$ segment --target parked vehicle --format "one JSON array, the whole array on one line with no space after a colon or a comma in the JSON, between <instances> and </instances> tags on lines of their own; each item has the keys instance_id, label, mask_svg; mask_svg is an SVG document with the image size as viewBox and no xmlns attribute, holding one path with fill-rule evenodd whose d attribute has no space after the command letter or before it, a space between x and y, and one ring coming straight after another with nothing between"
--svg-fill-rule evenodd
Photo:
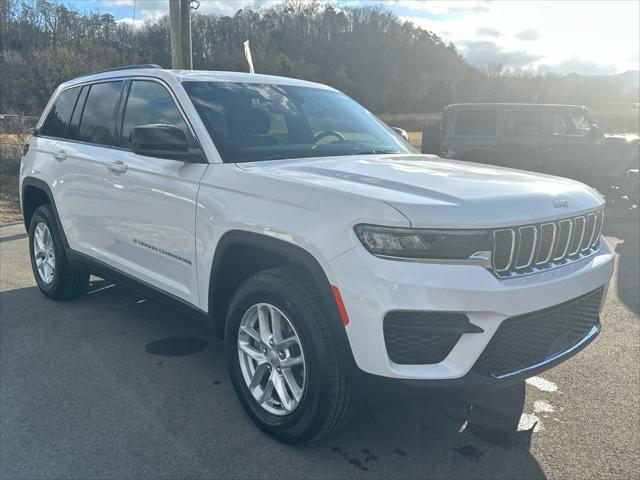
<instances>
[{"instance_id":1,"label":"parked vehicle","mask_svg":"<svg viewBox=\"0 0 640 480\"><path fill-rule=\"evenodd\" d=\"M446 107L439 127L440 139L438 151L432 135L423 135L423 153L439 154L444 157L534 171L576 179L591 185L608 195L613 185L618 188L628 186L628 170L639 169L640 155L640 143L637 135L605 135L598 126L588 109L581 106L537 104L454 104ZM629 191L624 187L624 193L635 195Z\"/></svg>"},{"instance_id":2,"label":"parked vehicle","mask_svg":"<svg viewBox=\"0 0 640 480\"><path fill-rule=\"evenodd\" d=\"M197 315L224 336L230 378L244 408L259 428L285 442L304 442L338 429L355 413L359 386L374 378L393 390L403 385L493 388L524 379L563 361L593 340L600 330L599 314L613 269L613 252L601 235L604 201L594 190L573 180L419 155L401 137L344 94L323 85L288 78L229 72L173 71L143 66L103 71L63 83L52 96L22 159L20 178L21 201L35 279L43 294L55 300L71 299L85 292L90 273L126 283Z\"/></svg>"}]
</instances>

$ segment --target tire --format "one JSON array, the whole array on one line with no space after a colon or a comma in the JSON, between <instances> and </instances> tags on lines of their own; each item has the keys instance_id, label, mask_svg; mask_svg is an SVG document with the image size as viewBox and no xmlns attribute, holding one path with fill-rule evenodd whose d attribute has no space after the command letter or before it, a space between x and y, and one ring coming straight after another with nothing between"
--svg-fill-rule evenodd
<instances>
[{"instance_id":1,"label":"tire","mask_svg":"<svg viewBox=\"0 0 640 480\"><path fill-rule=\"evenodd\" d=\"M353 415L356 409L356 398L347 378L345 365L341 361L328 325L328 320L317 298L293 268L278 268L257 273L243 282L235 292L229 306L225 330L226 355L230 375L236 394L247 413L260 429L279 440L291 444L307 442L341 428ZM271 411L273 405L259 403L250 390L242 369L248 370L238 343L240 328L257 306L267 309L270 319L273 314L272 307L284 317L299 340L301 354L297 358L304 357L305 378L300 401L292 411L283 412L286 402L281 402L279 413ZM279 367L267 364L266 378L271 379ZM255 345L261 344L255 338L251 337ZM249 338L245 333L240 333L240 337ZM281 316L280 323L285 324Z\"/></svg>"},{"instance_id":2,"label":"tire","mask_svg":"<svg viewBox=\"0 0 640 480\"><path fill-rule=\"evenodd\" d=\"M40 290L47 297L56 300L66 300L75 298L86 293L89 281L89 274L72 268L68 263L62 238L51 206L47 204L38 207L33 214L29 226L29 247L31 263L34 276ZM36 257L40 259L47 258L47 265L42 274L39 270ZM45 238L48 248L43 249L38 242L38 238ZM49 245L49 236L51 241Z\"/></svg>"}]
</instances>

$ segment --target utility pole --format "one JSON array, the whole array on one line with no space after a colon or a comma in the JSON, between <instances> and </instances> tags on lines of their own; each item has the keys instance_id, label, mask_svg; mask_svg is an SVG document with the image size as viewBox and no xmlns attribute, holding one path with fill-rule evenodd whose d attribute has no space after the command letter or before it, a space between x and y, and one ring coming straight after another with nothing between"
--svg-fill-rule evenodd
<instances>
[{"instance_id":1,"label":"utility pole","mask_svg":"<svg viewBox=\"0 0 640 480\"><path fill-rule=\"evenodd\" d=\"M191 0L169 0L170 6L171 51L172 65L172 69L187 69L189 70L193 68L192 61L191 24Z\"/></svg>"}]
</instances>

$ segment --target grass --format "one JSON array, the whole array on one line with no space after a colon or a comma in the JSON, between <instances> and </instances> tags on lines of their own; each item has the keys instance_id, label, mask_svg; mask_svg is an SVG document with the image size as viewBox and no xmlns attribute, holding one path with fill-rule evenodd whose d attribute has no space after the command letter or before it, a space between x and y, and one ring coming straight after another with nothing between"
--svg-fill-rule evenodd
<instances>
[{"instance_id":1,"label":"grass","mask_svg":"<svg viewBox=\"0 0 640 480\"><path fill-rule=\"evenodd\" d=\"M0 177L0 223L17 221L22 219L18 197L18 175L1 174Z\"/></svg>"},{"instance_id":2,"label":"grass","mask_svg":"<svg viewBox=\"0 0 640 480\"><path fill-rule=\"evenodd\" d=\"M7 195L13 197L19 197L18 186L18 175L1 174L0 177L0 193L4 194L3 196Z\"/></svg>"}]
</instances>

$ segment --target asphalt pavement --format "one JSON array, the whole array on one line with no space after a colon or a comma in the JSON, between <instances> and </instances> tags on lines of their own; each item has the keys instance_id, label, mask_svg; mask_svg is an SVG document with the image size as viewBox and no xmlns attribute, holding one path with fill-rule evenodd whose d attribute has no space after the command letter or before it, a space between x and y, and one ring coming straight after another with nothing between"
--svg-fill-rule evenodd
<instances>
[{"instance_id":1,"label":"asphalt pavement","mask_svg":"<svg viewBox=\"0 0 640 480\"><path fill-rule=\"evenodd\" d=\"M552 478L557 479L640 478L640 414L639 221L608 219L604 231L617 253L616 270L602 316L603 332L594 343L564 364L512 388L468 402L427 398L398 402L365 399L356 419L336 435L299 447L286 446L262 434L248 419L235 396L226 371L222 342L204 326L131 290L94 278L89 295L75 301L59 303L48 300L37 290L30 268L26 235L21 224L0 225L0 479L41 479L279 478L445 478Z\"/></svg>"}]
</instances>

